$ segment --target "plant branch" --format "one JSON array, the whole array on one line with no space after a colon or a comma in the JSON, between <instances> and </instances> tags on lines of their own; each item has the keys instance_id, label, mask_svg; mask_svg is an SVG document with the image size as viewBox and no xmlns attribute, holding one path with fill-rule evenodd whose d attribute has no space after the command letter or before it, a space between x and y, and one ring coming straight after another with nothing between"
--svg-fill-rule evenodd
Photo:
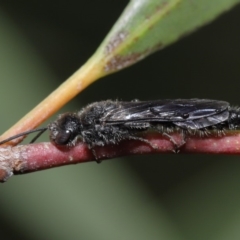
<instances>
[{"instance_id":1,"label":"plant branch","mask_svg":"<svg viewBox=\"0 0 240 240\"><path fill-rule=\"evenodd\" d=\"M149 133L144 137L153 145L157 148L153 148L148 144L142 141L128 140L122 142L118 145L110 145L102 147L98 147L94 148L98 160L105 160L128 155L137 155L159 153L172 153L176 152L176 144L180 146L178 153L194 153L217 154L240 154L240 133L229 134L219 137L198 137L194 136L189 137L185 140L185 144L182 144L184 140L182 136L178 134L170 135L174 139L175 145L168 138L158 133ZM56 146L51 143L42 143L23 145L12 147L0 148L0 181L4 182L11 176L14 174L20 174L43 170L55 167L72 164L95 161L95 157L87 145L83 143L79 143L75 146L70 148Z\"/></svg>"}]
</instances>

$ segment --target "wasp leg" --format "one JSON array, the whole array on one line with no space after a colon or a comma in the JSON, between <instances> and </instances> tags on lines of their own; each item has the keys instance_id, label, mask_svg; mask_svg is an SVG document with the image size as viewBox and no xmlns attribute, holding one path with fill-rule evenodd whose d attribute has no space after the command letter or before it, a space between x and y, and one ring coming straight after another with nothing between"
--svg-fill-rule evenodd
<instances>
[{"instance_id":1,"label":"wasp leg","mask_svg":"<svg viewBox=\"0 0 240 240\"><path fill-rule=\"evenodd\" d=\"M100 164L102 161L100 160L99 159L95 150L93 147L89 146L89 148L93 155L95 159L96 163Z\"/></svg>"},{"instance_id":2,"label":"wasp leg","mask_svg":"<svg viewBox=\"0 0 240 240\"><path fill-rule=\"evenodd\" d=\"M159 150L158 146L154 144L152 144L149 140L139 137L133 136L129 136L128 139L131 140L136 140L141 141L146 143L154 149L157 150Z\"/></svg>"},{"instance_id":3,"label":"wasp leg","mask_svg":"<svg viewBox=\"0 0 240 240\"><path fill-rule=\"evenodd\" d=\"M180 132L182 141L181 143L177 143L174 138L175 137L173 137L170 135L166 133L163 133L163 136L166 136L173 145L174 147L173 152L175 153L179 153L181 148L186 144L186 133L185 131L181 131L181 134Z\"/></svg>"},{"instance_id":4,"label":"wasp leg","mask_svg":"<svg viewBox=\"0 0 240 240\"><path fill-rule=\"evenodd\" d=\"M131 140L135 140L143 142L147 144L151 147L156 150L159 150L158 146L154 144L153 144L148 140L140 137L132 136L128 136L127 140L128 139ZM90 146L89 149L90 149L92 153L95 158L95 160L98 164L102 162L103 161L99 160L96 152L94 148Z\"/></svg>"}]
</instances>

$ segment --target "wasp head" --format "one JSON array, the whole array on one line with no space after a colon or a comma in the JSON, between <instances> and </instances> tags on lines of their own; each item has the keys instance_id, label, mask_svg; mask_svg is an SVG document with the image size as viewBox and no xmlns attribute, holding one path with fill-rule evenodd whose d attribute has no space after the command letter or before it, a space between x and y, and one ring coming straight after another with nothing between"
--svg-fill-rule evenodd
<instances>
[{"instance_id":1,"label":"wasp head","mask_svg":"<svg viewBox=\"0 0 240 240\"><path fill-rule=\"evenodd\" d=\"M57 120L51 123L48 128L49 128L50 132L50 139L54 144L59 145L65 145L70 146L74 145L77 139L77 137L81 132L81 125L79 121L79 119L76 114L72 113L66 113L61 115L60 115Z\"/></svg>"}]
</instances>

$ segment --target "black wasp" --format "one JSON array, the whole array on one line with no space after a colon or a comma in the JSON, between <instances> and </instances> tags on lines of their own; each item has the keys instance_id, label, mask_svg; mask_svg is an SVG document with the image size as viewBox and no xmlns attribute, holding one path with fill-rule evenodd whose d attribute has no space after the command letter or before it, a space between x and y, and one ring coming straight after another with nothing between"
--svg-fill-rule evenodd
<instances>
[{"instance_id":1,"label":"black wasp","mask_svg":"<svg viewBox=\"0 0 240 240\"><path fill-rule=\"evenodd\" d=\"M74 146L79 138L88 145L89 148L94 152L93 148L96 146L104 146L110 144L116 144L125 139L130 139L143 141L151 145L149 141L139 136L140 132L151 130L157 131L170 137L168 134L175 131L180 131L184 136L197 134L201 136L209 134L221 135L225 129L233 130L240 128L240 109L231 107L228 102L215 100L201 99L176 99L174 100L168 99L166 100L144 101L137 101L127 102L110 100L92 103L78 112L61 114L56 121L51 123L45 128L27 131L0 142L0 144L4 143L13 139L36 131L41 131L33 141L47 129L50 131L50 140L56 145L65 145L69 147Z\"/></svg>"}]
</instances>

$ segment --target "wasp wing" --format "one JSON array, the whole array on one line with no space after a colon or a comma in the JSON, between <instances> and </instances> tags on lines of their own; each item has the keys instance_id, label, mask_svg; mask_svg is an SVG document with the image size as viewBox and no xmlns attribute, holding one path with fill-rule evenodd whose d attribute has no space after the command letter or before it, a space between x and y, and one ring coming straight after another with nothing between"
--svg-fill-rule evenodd
<instances>
[{"instance_id":1,"label":"wasp wing","mask_svg":"<svg viewBox=\"0 0 240 240\"><path fill-rule=\"evenodd\" d=\"M101 117L100 121L102 122L114 124L123 124L127 122L138 122L167 123L172 123L178 126L185 128L199 129L217 124L227 120L229 116L228 107L229 109L229 103L224 101L213 100L203 99L178 99L172 100L168 99L166 100L149 101L129 102L118 102L118 107L114 108Z\"/></svg>"}]
</instances>

